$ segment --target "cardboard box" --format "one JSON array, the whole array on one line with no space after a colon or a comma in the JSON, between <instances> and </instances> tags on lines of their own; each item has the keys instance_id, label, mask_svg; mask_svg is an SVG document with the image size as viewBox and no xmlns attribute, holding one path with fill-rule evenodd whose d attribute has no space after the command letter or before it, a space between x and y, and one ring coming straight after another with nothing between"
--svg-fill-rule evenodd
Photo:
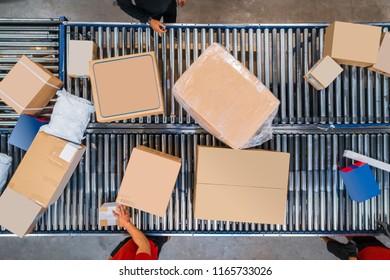
<instances>
[{"instance_id":1,"label":"cardboard box","mask_svg":"<svg viewBox=\"0 0 390 280\"><path fill-rule=\"evenodd\" d=\"M30 232L37 221L34 216L45 211L49 205L55 202L59 198L83 155L85 151L85 146L75 144L47 134L43 132L39 132L24 157L10 181L5 192L0 198L0 209L8 209L11 204L13 209L18 209L17 218L9 219L9 212L0 211L0 224L21 237Z\"/></svg>"},{"instance_id":2,"label":"cardboard box","mask_svg":"<svg viewBox=\"0 0 390 280\"><path fill-rule=\"evenodd\" d=\"M75 40L70 40L68 46L67 63L68 61L67 68L67 75L73 77L89 77L90 75L89 66L89 62L96 59L97 57L98 46L95 42L91 41Z\"/></svg>"},{"instance_id":3,"label":"cardboard box","mask_svg":"<svg viewBox=\"0 0 390 280\"><path fill-rule=\"evenodd\" d=\"M251 72L218 44L214 43L197 59L175 84L173 91L175 98L192 117L207 131L234 149L246 148L258 145L270 139L272 134L271 126L278 109L280 102Z\"/></svg>"},{"instance_id":4,"label":"cardboard box","mask_svg":"<svg viewBox=\"0 0 390 280\"><path fill-rule=\"evenodd\" d=\"M112 211L116 211L116 207L120 204L113 202L109 202L101 205L101 206L99 209L99 225L102 226L115 226L117 221L117 220Z\"/></svg>"},{"instance_id":5,"label":"cardboard box","mask_svg":"<svg viewBox=\"0 0 390 280\"><path fill-rule=\"evenodd\" d=\"M122 204L148 212L161 217L165 215L167 207L181 167L181 159L143 146L140 146L133 149L116 201L118 203Z\"/></svg>"},{"instance_id":6,"label":"cardboard box","mask_svg":"<svg viewBox=\"0 0 390 280\"><path fill-rule=\"evenodd\" d=\"M351 199L358 202L363 202L380 194L380 190L378 185L372 172L368 164L361 162L356 162L352 165L344 168L340 170L340 174L346 188Z\"/></svg>"},{"instance_id":7,"label":"cardboard box","mask_svg":"<svg viewBox=\"0 0 390 280\"><path fill-rule=\"evenodd\" d=\"M154 52L149 52L140 54L130 55L93 61L90 62L91 83L97 119L100 122L108 122L152 115L161 114L164 110L160 80Z\"/></svg>"},{"instance_id":8,"label":"cardboard box","mask_svg":"<svg viewBox=\"0 0 390 280\"><path fill-rule=\"evenodd\" d=\"M314 65L304 77L310 84L318 90L322 90L328 87L337 77L344 69L338 65L330 56L326 56L323 58Z\"/></svg>"},{"instance_id":9,"label":"cardboard box","mask_svg":"<svg viewBox=\"0 0 390 280\"><path fill-rule=\"evenodd\" d=\"M370 66L376 63L380 44L381 34L381 27L377 27L363 24L356 24L336 21L326 28L323 56L331 56L338 64L343 64L357 66Z\"/></svg>"},{"instance_id":10,"label":"cardboard box","mask_svg":"<svg viewBox=\"0 0 390 280\"><path fill-rule=\"evenodd\" d=\"M15 65L4 79L0 83L0 97L3 101L5 103L13 108L17 113L33 115L41 112L53 97L58 90L62 87L63 82L57 78L49 71L39 64L33 62L25 56L23 56Z\"/></svg>"},{"instance_id":11,"label":"cardboard box","mask_svg":"<svg viewBox=\"0 0 390 280\"><path fill-rule=\"evenodd\" d=\"M14 128L8 141L8 143L17 147L25 151L27 151L32 143L40 128L42 126L49 122L32 116L21 114L19 119Z\"/></svg>"},{"instance_id":12,"label":"cardboard box","mask_svg":"<svg viewBox=\"0 0 390 280\"><path fill-rule=\"evenodd\" d=\"M198 219L261 223L270 224L284 224L286 213L287 193L290 155L286 153L275 152L262 150L235 150L224 148L218 148L197 146L197 164L194 199L194 217Z\"/></svg>"},{"instance_id":13,"label":"cardboard box","mask_svg":"<svg viewBox=\"0 0 390 280\"><path fill-rule=\"evenodd\" d=\"M378 72L382 74L390 77L390 32L386 32L382 40L381 45L379 51L378 57L376 63L369 69Z\"/></svg>"}]
</instances>

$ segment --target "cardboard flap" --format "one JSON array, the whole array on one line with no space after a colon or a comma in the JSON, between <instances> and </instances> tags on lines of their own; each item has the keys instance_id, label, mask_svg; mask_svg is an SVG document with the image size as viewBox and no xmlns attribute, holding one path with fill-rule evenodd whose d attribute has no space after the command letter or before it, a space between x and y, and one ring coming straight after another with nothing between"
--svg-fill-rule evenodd
<instances>
[{"instance_id":1,"label":"cardboard flap","mask_svg":"<svg viewBox=\"0 0 390 280\"><path fill-rule=\"evenodd\" d=\"M41 206L35 203L12 189L8 187L4 192L0 198L0 224L6 228L20 237L23 237L30 229L34 224L38 215L40 214L43 209Z\"/></svg>"},{"instance_id":2,"label":"cardboard flap","mask_svg":"<svg viewBox=\"0 0 390 280\"><path fill-rule=\"evenodd\" d=\"M283 224L285 221L287 197L286 190L260 188L246 187L237 188L233 186L219 186L204 184L198 184L196 188L196 197L194 209L194 214L196 219L227 220L227 221L260 223L275 224Z\"/></svg>"},{"instance_id":3,"label":"cardboard flap","mask_svg":"<svg viewBox=\"0 0 390 280\"><path fill-rule=\"evenodd\" d=\"M197 183L202 184L202 183L218 185L222 185L259 187L281 189L286 190L288 182L288 175L290 156L288 153L275 152L262 150L235 150L224 148L218 148L198 146L197 160Z\"/></svg>"}]
</instances>

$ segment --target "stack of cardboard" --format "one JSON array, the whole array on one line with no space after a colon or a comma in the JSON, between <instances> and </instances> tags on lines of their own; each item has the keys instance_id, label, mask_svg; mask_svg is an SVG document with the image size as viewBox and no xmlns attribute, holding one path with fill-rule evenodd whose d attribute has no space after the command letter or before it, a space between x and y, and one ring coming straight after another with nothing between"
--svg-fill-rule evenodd
<instances>
[{"instance_id":1,"label":"stack of cardboard","mask_svg":"<svg viewBox=\"0 0 390 280\"><path fill-rule=\"evenodd\" d=\"M322 90L329 86L338 75L342 72L342 68L336 64L366 67L370 67L374 70L386 72L390 63L384 62L383 58L388 57L390 53L388 42L384 41L387 44L382 44L380 52L381 36L382 32L380 27L373 26L362 24L356 24L336 21L326 28L323 54L323 58L312 67L304 77L310 84L318 90Z\"/></svg>"}]
</instances>

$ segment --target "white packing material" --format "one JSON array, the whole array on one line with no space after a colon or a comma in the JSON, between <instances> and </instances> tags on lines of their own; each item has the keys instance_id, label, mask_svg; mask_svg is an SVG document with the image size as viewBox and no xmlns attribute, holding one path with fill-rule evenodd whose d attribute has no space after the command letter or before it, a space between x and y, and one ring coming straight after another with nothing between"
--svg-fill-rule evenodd
<instances>
[{"instance_id":1,"label":"white packing material","mask_svg":"<svg viewBox=\"0 0 390 280\"><path fill-rule=\"evenodd\" d=\"M0 153L0 191L5 184L8 178L9 173L12 161L12 158L6 154Z\"/></svg>"},{"instance_id":2,"label":"white packing material","mask_svg":"<svg viewBox=\"0 0 390 280\"><path fill-rule=\"evenodd\" d=\"M91 102L85 99L76 96L69 93L64 90L57 91L58 98L54 107L50 122L46 125L42 126L40 130L57 137L79 144L82 142L86 128L90 120L90 116L95 110Z\"/></svg>"}]
</instances>

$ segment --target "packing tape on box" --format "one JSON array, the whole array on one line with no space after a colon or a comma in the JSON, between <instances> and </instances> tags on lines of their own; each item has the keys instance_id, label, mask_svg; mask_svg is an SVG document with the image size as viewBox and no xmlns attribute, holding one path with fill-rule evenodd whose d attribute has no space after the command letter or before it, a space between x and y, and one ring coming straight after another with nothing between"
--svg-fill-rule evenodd
<instances>
[{"instance_id":1,"label":"packing tape on box","mask_svg":"<svg viewBox=\"0 0 390 280\"><path fill-rule=\"evenodd\" d=\"M14 105L18 106L21 110L26 111L32 111L41 110L45 109L45 107L41 108L26 108L20 105L17 101L7 94L2 90L0 88L0 93L4 95L14 103Z\"/></svg>"},{"instance_id":2,"label":"packing tape on box","mask_svg":"<svg viewBox=\"0 0 390 280\"><path fill-rule=\"evenodd\" d=\"M20 59L19 62L20 63L26 68L40 80L47 85L48 85L59 90L60 88L54 85L49 83L43 79L36 73L23 62Z\"/></svg>"},{"instance_id":3,"label":"packing tape on box","mask_svg":"<svg viewBox=\"0 0 390 280\"><path fill-rule=\"evenodd\" d=\"M360 154L349 150L345 150L343 156L354 160L366 163L374 167L390 172L390 164L377 160L374 159Z\"/></svg>"}]
</instances>

